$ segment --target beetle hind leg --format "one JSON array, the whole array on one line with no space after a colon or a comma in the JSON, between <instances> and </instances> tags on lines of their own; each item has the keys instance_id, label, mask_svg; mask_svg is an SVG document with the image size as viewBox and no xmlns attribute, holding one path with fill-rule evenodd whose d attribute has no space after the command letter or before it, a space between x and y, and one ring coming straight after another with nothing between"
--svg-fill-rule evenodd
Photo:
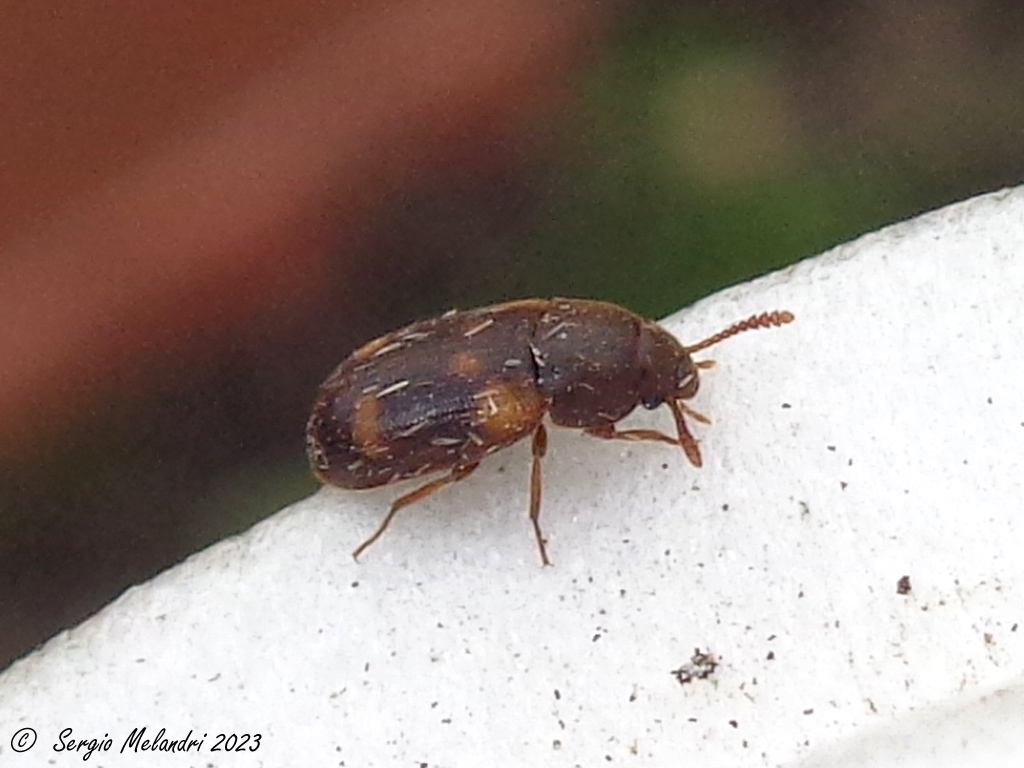
<instances>
[{"instance_id":1,"label":"beetle hind leg","mask_svg":"<svg viewBox=\"0 0 1024 768\"><path fill-rule=\"evenodd\" d=\"M372 535L362 543L353 551L352 555L355 560L386 531L395 515L400 509L427 498L441 488L445 486L463 479L469 475L479 466L479 462L455 467L449 475L430 482L398 498L392 505L384 519Z\"/></svg>"}]
</instances>

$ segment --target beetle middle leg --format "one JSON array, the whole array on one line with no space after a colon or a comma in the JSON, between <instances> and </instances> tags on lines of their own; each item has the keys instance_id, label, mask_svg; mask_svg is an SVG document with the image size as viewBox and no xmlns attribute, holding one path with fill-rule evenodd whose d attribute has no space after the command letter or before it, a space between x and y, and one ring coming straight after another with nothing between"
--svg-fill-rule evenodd
<instances>
[{"instance_id":1,"label":"beetle middle leg","mask_svg":"<svg viewBox=\"0 0 1024 768\"><path fill-rule=\"evenodd\" d=\"M539 517L541 502L542 477L541 472L541 461L547 451L547 436L545 427L541 422L534 431L532 445L532 460L530 494L530 517L535 533L543 565L548 566L552 565L547 555L545 541L539 525Z\"/></svg>"},{"instance_id":2,"label":"beetle middle leg","mask_svg":"<svg viewBox=\"0 0 1024 768\"><path fill-rule=\"evenodd\" d=\"M613 424L605 424L598 426L588 427L583 431L588 435L604 439L619 439L633 441L659 441L678 446L678 440L657 430L643 429L617 430Z\"/></svg>"},{"instance_id":3,"label":"beetle middle leg","mask_svg":"<svg viewBox=\"0 0 1024 768\"><path fill-rule=\"evenodd\" d=\"M430 482L398 498L392 505L386 516L375 532L354 550L352 554L354 559L358 560L359 555L372 544L383 534L390 524L397 511L403 508L428 497L444 486L458 481L468 476L479 466L479 462L455 467L449 475Z\"/></svg>"}]
</instances>

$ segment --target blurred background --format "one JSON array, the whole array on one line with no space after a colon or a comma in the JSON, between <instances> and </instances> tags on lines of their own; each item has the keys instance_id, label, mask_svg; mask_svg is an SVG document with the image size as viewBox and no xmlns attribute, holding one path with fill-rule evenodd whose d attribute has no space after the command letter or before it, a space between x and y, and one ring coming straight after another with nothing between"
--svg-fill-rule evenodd
<instances>
[{"instance_id":1,"label":"blurred background","mask_svg":"<svg viewBox=\"0 0 1024 768\"><path fill-rule=\"evenodd\" d=\"M169 565L316 490L303 456L303 424L319 381L359 343L422 316L525 296L576 295L614 300L652 318L667 314L719 288L785 265L898 219L1020 181L1024 170L1024 5L1013 0L620 2L587 0L459 0L140 3L122 0L77 5L9 0L0 14L0 667Z\"/></svg>"}]
</instances>

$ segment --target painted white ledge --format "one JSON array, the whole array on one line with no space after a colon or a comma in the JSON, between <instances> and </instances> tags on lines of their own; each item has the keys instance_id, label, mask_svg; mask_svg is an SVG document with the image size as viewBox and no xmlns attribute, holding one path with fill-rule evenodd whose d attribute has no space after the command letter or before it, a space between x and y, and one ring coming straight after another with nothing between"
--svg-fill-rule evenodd
<instances>
[{"instance_id":1,"label":"painted white ledge","mask_svg":"<svg viewBox=\"0 0 1024 768\"><path fill-rule=\"evenodd\" d=\"M1024 192L1015 190L978 198L881 231L777 274L725 291L671 318L666 326L689 343L760 309L790 309L798 320L785 328L747 333L721 345L694 406L714 417L713 426L699 429L706 466L696 471L671 447L605 442L554 429L546 470L543 522L554 567L541 568L526 516L528 445L520 444L486 462L472 478L401 514L390 531L355 564L348 553L374 528L396 491L349 493L327 489L129 591L101 613L12 666L0 678L0 759L12 765L73 764L52 748L65 727L77 738L110 736L114 748L89 760L94 765L588 766L610 764L729 766L1024 765L1024 557L1024 340ZM133 727L177 737L206 734L201 756L116 753ZM713 677L682 685L671 675L698 647L721 657ZM208 751L218 733L261 733L260 750L237 757ZM28 726L39 734L35 748L14 759L10 736ZM668 412L640 415L639 422L669 427ZM900 577L910 576L910 594L896 593Z\"/></svg>"}]
</instances>

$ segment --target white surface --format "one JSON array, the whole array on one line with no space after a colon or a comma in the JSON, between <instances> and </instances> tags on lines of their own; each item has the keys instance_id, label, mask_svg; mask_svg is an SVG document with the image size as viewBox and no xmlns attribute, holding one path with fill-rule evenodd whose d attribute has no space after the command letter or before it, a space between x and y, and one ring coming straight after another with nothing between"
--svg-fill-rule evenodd
<instances>
[{"instance_id":1,"label":"white surface","mask_svg":"<svg viewBox=\"0 0 1024 768\"><path fill-rule=\"evenodd\" d=\"M1023 764L1021 672L1024 665L1024 545L1020 456L1024 455L1024 193L1019 189L980 198L889 228L767 278L724 291L665 323L688 344L758 310L790 309L798 320L785 328L746 333L708 351L717 361L692 405L715 419L710 427L695 425L706 463L697 471L671 446L604 442L556 428L546 464L543 522L554 567L541 569L526 514L529 446L521 443L487 461L473 477L400 514L389 532L355 564L348 553L375 527L397 490L350 493L327 489L132 590L75 630L62 634L0 676L0 763L20 766L70 765L83 757L52 751L62 728L73 728L74 738L111 737L112 749L89 758L90 766L406 766L735 766L896 764L963 765L966 743L994 765ZM201 754L117 753L133 727L207 735ZM681 686L671 674L700 647L722 659L713 677ZM235 754L209 752L216 733L261 733L260 750ZM25 726L39 734L33 750L13 756L10 736ZM672 428L665 409L633 422ZM912 592L896 594L903 574L911 578Z\"/></svg>"}]
</instances>

